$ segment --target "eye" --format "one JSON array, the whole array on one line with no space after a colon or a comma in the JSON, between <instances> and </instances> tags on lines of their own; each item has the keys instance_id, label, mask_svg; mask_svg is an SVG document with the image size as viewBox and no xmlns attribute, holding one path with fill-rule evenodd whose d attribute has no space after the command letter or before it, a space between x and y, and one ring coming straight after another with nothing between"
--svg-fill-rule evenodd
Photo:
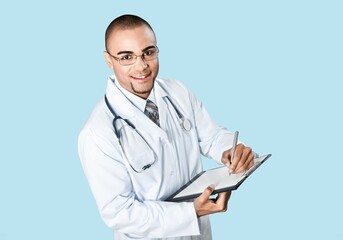
<instances>
[{"instance_id":1,"label":"eye","mask_svg":"<svg viewBox=\"0 0 343 240\"><path fill-rule=\"evenodd\" d=\"M122 60L131 60L133 58L132 55L128 54L129 55L125 55L120 58Z\"/></svg>"},{"instance_id":2,"label":"eye","mask_svg":"<svg viewBox=\"0 0 343 240\"><path fill-rule=\"evenodd\" d=\"M143 53L144 56L148 56L152 55L157 51L153 49L150 50L148 50Z\"/></svg>"}]
</instances>

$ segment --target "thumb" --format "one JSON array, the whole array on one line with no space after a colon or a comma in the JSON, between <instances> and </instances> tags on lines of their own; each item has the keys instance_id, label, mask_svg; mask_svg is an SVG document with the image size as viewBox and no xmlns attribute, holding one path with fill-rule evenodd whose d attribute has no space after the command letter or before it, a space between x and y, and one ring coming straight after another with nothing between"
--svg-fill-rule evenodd
<instances>
[{"instance_id":1,"label":"thumb","mask_svg":"<svg viewBox=\"0 0 343 240\"><path fill-rule=\"evenodd\" d=\"M215 186L212 184L210 185L206 188L205 189L201 195L200 195L199 199L203 201L207 201L215 189Z\"/></svg>"}]
</instances>

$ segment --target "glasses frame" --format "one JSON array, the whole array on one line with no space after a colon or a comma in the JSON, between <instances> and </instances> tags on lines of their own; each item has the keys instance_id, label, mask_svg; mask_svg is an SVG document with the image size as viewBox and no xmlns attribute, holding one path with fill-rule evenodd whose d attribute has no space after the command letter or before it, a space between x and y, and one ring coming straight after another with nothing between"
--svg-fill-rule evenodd
<instances>
[{"instance_id":1,"label":"glasses frame","mask_svg":"<svg viewBox=\"0 0 343 240\"><path fill-rule=\"evenodd\" d=\"M131 55L134 56L134 62L129 64L124 64L122 63L123 59L117 57L112 55L109 51L104 51L107 53L114 59L120 63L120 65L125 66L127 66L135 64L137 62L137 58L139 57L145 62L152 61L158 58L159 48L156 46L151 46L156 48L156 57L152 59L147 60L146 58L145 60L144 54L146 53L140 54L142 55L137 55L132 53ZM150 47L147 51L150 49L151 49Z\"/></svg>"}]
</instances>

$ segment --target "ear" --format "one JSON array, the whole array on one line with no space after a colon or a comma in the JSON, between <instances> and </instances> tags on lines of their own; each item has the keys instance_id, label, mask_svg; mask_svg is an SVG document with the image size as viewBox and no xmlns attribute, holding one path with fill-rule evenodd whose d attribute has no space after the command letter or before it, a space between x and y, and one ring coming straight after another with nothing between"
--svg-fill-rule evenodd
<instances>
[{"instance_id":1,"label":"ear","mask_svg":"<svg viewBox=\"0 0 343 240\"><path fill-rule=\"evenodd\" d=\"M111 56L105 51L103 52L106 63L107 64L109 68L113 69L113 64Z\"/></svg>"}]
</instances>

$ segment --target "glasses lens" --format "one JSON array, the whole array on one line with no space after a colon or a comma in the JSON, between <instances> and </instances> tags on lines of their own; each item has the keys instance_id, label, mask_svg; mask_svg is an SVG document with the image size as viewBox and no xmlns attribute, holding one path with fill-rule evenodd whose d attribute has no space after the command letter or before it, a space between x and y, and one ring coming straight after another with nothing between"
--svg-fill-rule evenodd
<instances>
[{"instance_id":1,"label":"glasses lens","mask_svg":"<svg viewBox=\"0 0 343 240\"><path fill-rule=\"evenodd\" d=\"M128 125L125 125L120 128L120 142L124 153L129 163L133 169L137 172L141 172L150 167L155 161L155 154L152 149L139 133Z\"/></svg>"},{"instance_id":2,"label":"glasses lens","mask_svg":"<svg viewBox=\"0 0 343 240\"><path fill-rule=\"evenodd\" d=\"M158 48L156 47L154 47L149 49L143 53L143 56L146 61L150 61L156 59L158 56Z\"/></svg>"},{"instance_id":3,"label":"glasses lens","mask_svg":"<svg viewBox=\"0 0 343 240\"><path fill-rule=\"evenodd\" d=\"M129 65L134 64L136 60L136 56L131 54L129 55L125 55L125 56L120 58L119 61L121 65Z\"/></svg>"}]
</instances>

